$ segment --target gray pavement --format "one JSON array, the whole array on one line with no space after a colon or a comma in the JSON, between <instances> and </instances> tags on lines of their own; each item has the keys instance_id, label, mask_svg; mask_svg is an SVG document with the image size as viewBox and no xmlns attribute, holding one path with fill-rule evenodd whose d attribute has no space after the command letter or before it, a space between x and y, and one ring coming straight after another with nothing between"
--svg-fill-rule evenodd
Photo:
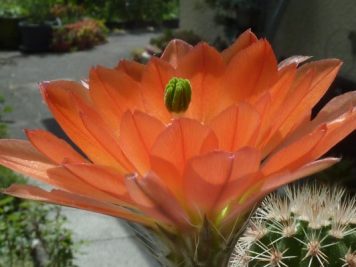
<instances>
[{"instance_id":1,"label":"gray pavement","mask_svg":"<svg viewBox=\"0 0 356 267\"><path fill-rule=\"evenodd\" d=\"M98 64L110 67L115 66L120 58L128 58L132 49L145 46L154 33L142 33L138 34L122 34L109 37L109 42L91 50L64 54L23 55L17 52L0 52L0 94L4 95L7 103L13 107L13 112L5 117L9 124L9 131L12 138L24 138L23 128L47 128L61 136L61 132L51 115L42 101L37 87L37 83L44 80L63 79L71 79L78 80L86 78L90 67ZM84 240L89 242L82 246L77 256L76 264L80 267L115 267L119 266L140 267L158 266L145 252L124 223L116 218L69 208L63 208L63 213L68 217L68 227L73 230L75 240Z\"/></svg>"}]
</instances>

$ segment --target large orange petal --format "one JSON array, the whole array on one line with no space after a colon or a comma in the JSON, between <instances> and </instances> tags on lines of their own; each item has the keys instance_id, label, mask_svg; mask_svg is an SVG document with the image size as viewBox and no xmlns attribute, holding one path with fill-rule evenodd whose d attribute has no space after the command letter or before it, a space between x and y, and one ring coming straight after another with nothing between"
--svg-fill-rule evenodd
<instances>
[{"instance_id":1,"label":"large orange petal","mask_svg":"<svg viewBox=\"0 0 356 267\"><path fill-rule=\"evenodd\" d=\"M308 121L300 126L291 136L289 136L286 142L289 142L298 138L303 135L307 134L320 125L325 123L329 123L340 118L345 114L349 113L353 107L356 107L356 91L351 91L333 98L333 99L328 102L320 111L317 115L312 121Z\"/></svg>"},{"instance_id":2,"label":"large orange petal","mask_svg":"<svg viewBox=\"0 0 356 267\"><path fill-rule=\"evenodd\" d=\"M288 93L295 78L297 70L297 66L295 64L291 64L283 69L283 70L279 71L278 75L279 75L278 79L274 85L269 89L269 91L273 100L273 110L276 112L281 105L284 101Z\"/></svg>"},{"instance_id":3,"label":"large orange petal","mask_svg":"<svg viewBox=\"0 0 356 267\"><path fill-rule=\"evenodd\" d=\"M266 91L261 95L259 97L254 104L254 107L259 114L260 116L260 122L258 134L255 138L256 138L255 142L258 148L260 145L261 141L267 138L271 131L271 124L273 123L273 119L271 115L272 103L272 97L270 91Z\"/></svg>"},{"instance_id":4,"label":"large orange petal","mask_svg":"<svg viewBox=\"0 0 356 267\"><path fill-rule=\"evenodd\" d=\"M352 109L352 107L356 107L356 91L351 91L338 96L329 101L320 111L316 117L312 122L316 125L326 122L332 121L341 115L345 113L346 113Z\"/></svg>"},{"instance_id":5,"label":"large orange petal","mask_svg":"<svg viewBox=\"0 0 356 267\"><path fill-rule=\"evenodd\" d=\"M316 159L324 154L335 145L352 132L356 130L356 106L353 109L346 113L342 115L338 118L326 124L326 132L325 136L321 139L320 143L315 147L311 153L311 158Z\"/></svg>"},{"instance_id":6,"label":"large orange petal","mask_svg":"<svg viewBox=\"0 0 356 267\"><path fill-rule=\"evenodd\" d=\"M252 101L261 115L261 124L259 130L259 136L256 141L259 145L259 147L263 147L265 143L267 143L268 139L266 135L273 135L272 129L271 129L275 122L275 118L279 115L280 111L283 110L281 107L286 100L287 95L293 82L296 72L296 66L292 64L287 67L283 70L279 72L279 77L276 83L267 91L262 94Z\"/></svg>"},{"instance_id":7,"label":"large orange petal","mask_svg":"<svg viewBox=\"0 0 356 267\"><path fill-rule=\"evenodd\" d=\"M176 69L179 64L181 60L193 47L189 44L184 41L177 39L172 39L168 44L162 54L161 59L166 61Z\"/></svg>"},{"instance_id":8,"label":"large orange petal","mask_svg":"<svg viewBox=\"0 0 356 267\"><path fill-rule=\"evenodd\" d=\"M81 163L88 161L84 158L77 152L66 142L47 131L41 130L25 130L26 135L34 147L54 162L59 164L64 162L64 160L69 161L75 163Z\"/></svg>"},{"instance_id":9,"label":"large orange petal","mask_svg":"<svg viewBox=\"0 0 356 267\"><path fill-rule=\"evenodd\" d=\"M151 148L157 137L164 128L164 125L158 120L144 113L136 111L132 115L132 113L128 111L124 115L121 122L121 131L119 141L121 148L128 159L133 165L138 172L142 175L146 174L150 167L149 156L149 152Z\"/></svg>"},{"instance_id":10,"label":"large orange petal","mask_svg":"<svg viewBox=\"0 0 356 267\"><path fill-rule=\"evenodd\" d=\"M233 44L223 51L222 51L221 55L226 65L227 64L228 64L234 56L242 50L254 43L258 40L256 36L252 33L250 29L248 30L247 30L239 36Z\"/></svg>"},{"instance_id":11,"label":"large orange petal","mask_svg":"<svg viewBox=\"0 0 356 267\"><path fill-rule=\"evenodd\" d=\"M240 52L231 60L226 69L223 80L223 85L225 89L224 94L227 94L234 101L238 101L260 93L265 90L275 82L277 78L277 62L275 56L271 47L266 40L259 40Z\"/></svg>"},{"instance_id":12,"label":"large orange petal","mask_svg":"<svg viewBox=\"0 0 356 267\"><path fill-rule=\"evenodd\" d=\"M47 180L43 181L48 184L57 188L60 188L68 192L90 198L115 204L122 205L128 205L127 200L124 196L119 198L112 195L106 192L102 191L90 184L84 181L78 176L71 172L63 166L59 166L48 169L46 172L47 174Z\"/></svg>"},{"instance_id":13,"label":"large orange petal","mask_svg":"<svg viewBox=\"0 0 356 267\"><path fill-rule=\"evenodd\" d=\"M313 77L308 91L301 100L297 100L291 95L288 96L288 99L294 100L297 104L293 110L288 116L288 120L281 126L279 130L284 137L288 133L293 130L302 122L306 115L309 115L311 110L314 106L320 99L325 93L335 78L335 77L341 66L341 62L338 60L322 60L303 65L297 72L296 81L297 82L309 73L312 72L313 73Z\"/></svg>"},{"instance_id":14,"label":"large orange petal","mask_svg":"<svg viewBox=\"0 0 356 267\"><path fill-rule=\"evenodd\" d=\"M155 203L157 207L177 225L184 228L190 227L189 219L186 213L174 196L171 192L165 185L161 179L154 173L150 172L142 179L138 179L138 183L142 189L151 200Z\"/></svg>"},{"instance_id":15,"label":"large orange petal","mask_svg":"<svg viewBox=\"0 0 356 267\"><path fill-rule=\"evenodd\" d=\"M142 109L143 103L142 104L141 88L138 82L135 81L126 74L115 70L98 66L91 71L89 83L90 88L89 92L93 101L96 105L97 109L107 111L103 114L109 114L108 110L118 115L113 124L116 125L122 114L127 110Z\"/></svg>"},{"instance_id":16,"label":"large orange petal","mask_svg":"<svg viewBox=\"0 0 356 267\"><path fill-rule=\"evenodd\" d=\"M235 151L244 146L252 146L255 144L259 126L260 126L260 115L248 104L242 102L238 105L234 105L223 111L211 121L209 125L216 135L219 141L219 148L226 151Z\"/></svg>"},{"instance_id":17,"label":"large orange petal","mask_svg":"<svg viewBox=\"0 0 356 267\"><path fill-rule=\"evenodd\" d=\"M308 163L304 165L292 172L288 171L275 174L268 177L268 175L264 180L263 186L260 190L267 194L273 191L279 187L295 181L300 178L305 177L328 168L335 164L341 160L338 158L334 158L330 157Z\"/></svg>"},{"instance_id":18,"label":"large orange petal","mask_svg":"<svg viewBox=\"0 0 356 267\"><path fill-rule=\"evenodd\" d=\"M190 80L192 91L191 102L187 111L186 112L186 116L195 118L201 121L205 121L216 114L219 111L225 107L230 100L227 99L223 93L223 88L219 80L225 68L221 55L212 47L205 43L201 43L196 46L180 61L178 68L178 72L181 76Z\"/></svg>"},{"instance_id":19,"label":"large orange petal","mask_svg":"<svg viewBox=\"0 0 356 267\"><path fill-rule=\"evenodd\" d=\"M98 152L106 157L106 161L100 162L93 160L96 164L112 166L123 173L132 170L132 167L123 153L119 145L118 138L111 130L95 109L86 104L79 98L75 97L76 103L80 112L80 116L85 127L89 134L94 138L98 145Z\"/></svg>"},{"instance_id":20,"label":"large orange petal","mask_svg":"<svg viewBox=\"0 0 356 267\"><path fill-rule=\"evenodd\" d=\"M232 165L233 158L230 153L221 151L215 151L203 156L194 158L190 160L185 171L183 184L185 196L186 204L190 211L196 214L201 214L201 220L204 214L211 216L211 211L220 195L223 187L231 177Z\"/></svg>"},{"instance_id":21,"label":"large orange petal","mask_svg":"<svg viewBox=\"0 0 356 267\"><path fill-rule=\"evenodd\" d=\"M239 197L246 187L246 182L250 181L245 179L258 172L260 161L260 153L255 149L246 147L233 154L225 152L217 151L198 157L191 159L184 175L184 185L187 201L194 211L195 205L201 212L209 214L215 210L219 211L231 200Z\"/></svg>"},{"instance_id":22,"label":"large orange petal","mask_svg":"<svg viewBox=\"0 0 356 267\"><path fill-rule=\"evenodd\" d=\"M49 159L45 156L39 152L32 146L30 142L23 140L18 140L0 139L0 161L1 165L28 176L34 177L44 182L48 182L47 170L51 168L55 167L54 162Z\"/></svg>"},{"instance_id":23,"label":"large orange petal","mask_svg":"<svg viewBox=\"0 0 356 267\"><path fill-rule=\"evenodd\" d=\"M119 121L121 116L122 116L123 108L117 105L114 100L107 91L104 86L97 73L96 69L92 68L89 75L89 89L90 87L89 93L94 105L96 108L97 112L101 114L102 118L107 122L107 124L112 126L112 131L118 135L119 131L117 125Z\"/></svg>"},{"instance_id":24,"label":"large orange petal","mask_svg":"<svg viewBox=\"0 0 356 267\"><path fill-rule=\"evenodd\" d=\"M88 90L81 85L77 83L66 81L55 81L43 83L40 86L43 96L50 110L64 131L70 138L91 160L100 164L106 164L115 162L111 156L102 151L101 145L93 138L84 125L80 116L77 105L75 102L75 98L81 99L89 105L89 101Z\"/></svg>"},{"instance_id":25,"label":"large orange petal","mask_svg":"<svg viewBox=\"0 0 356 267\"><path fill-rule=\"evenodd\" d=\"M126 177L126 187L131 198L135 203L138 208L146 214L150 216L156 220L160 222L163 222L169 224L174 225L174 221L170 218L165 213L146 193L141 187L138 181L138 180L143 178L140 177L140 178L135 175L131 175Z\"/></svg>"},{"instance_id":26,"label":"large orange petal","mask_svg":"<svg viewBox=\"0 0 356 267\"><path fill-rule=\"evenodd\" d=\"M91 197L114 203L122 203L122 201L114 198L109 195L99 191L89 185L82 182L76 177L63 168L52 164L52 162L35 150L28 141L16 140L10 140L2 139L0 142L0 162L2 165L22 174L30 176L37 180L52 186L60 188L73 193Z\"/></svg>"},{"instance_id":27,"label":"large orange petal","mask_svg":"<svg viewBox=\"0 0 356 267\"><path fill-rule=\"evenodd\" d=\"M171 192L177 198L180 203L184 203L184 197L182 189L182 176L173 163L168 160L170 159L166 159L162 158L152 155L150 155L150 159L151 169L156 175L162 179L167 187Z\"/></svg>"},{"instance_id":28,"label":"large orange petal","mask_svg":"<svg viewBox=\"0 0 356 267\"><path fill-rule=\"evenodd\" d=\"M218 147L218 142L216 137L212 130L197 121L185 118L180 118L175 120L158 136L156 141L151 150L151 155L167 160L182 174L187 160L193 157L213 150Z\"/></svg>"},{"instance_id":29,"label":"large orange petal","mask_svg":"<svg viewBox=\"0 0 356 267\"><path fill-rule=\"evenodd\" d=\"M125 179L123 175L108 167L91 164L87 164L65 164L64 167L74 174L85 183L92 186L98 190L109 194L125 202L130 202L125 184Z\"/></svg>"},{"instance_id":30,"label":"large orange petal","mask_svg":"<svg viewBox=\"0 0 356 267\"><path fill-rule=\"evenodd\" d=\"M91 211L117 217L143 224L149 226L153 226L153 222L147 218L143 216L134 214L128 210L122 208L118 206L107 203L101 202L88 198L83 197L59 190L53 190L48 192L37 187L28 185L13 185L8 188L2 191L2 193L13 196L33 200L42 201L55 204Z\"/></svg>"},{"instance_id":31,"label":"large orange petal","mask_svg":"<svg viewBox=\"0 0 356 267\"><path fill-rule=\"evenodd\" d=\"M314 75L314 71L310 71L301 78L294 82L289 91L288 90L288 95L285 100L280 107L279 112L275 113L273 117L268 117L268 111L265 116L269 119L273 119L271 122L270 131L267 133L268 135L259 138L259 148L263 150L263 155L267 155L278 145L283 141L291 128L295 128L302 122L293 120L289 116L297 106L300 101L307 95L311 85ZM270 103L275 100L271 99ZM281 109L284 112L280 112Z\"/></svg>"},{"instance_id":32,"label":"large orange petal","mask_svg":"<svg viewBox=\"0 0 356 267\"><path fill-rule=\"evenodd\" d=\"M137 62L135 61L121 60L116 68L120 73L121 71L125 73L135 80L137 81L141 81L142 77L145 67L145 65Z\"/></svg>"},{"instance_id":33,"label":"large orange petal","mask_svg":"<svg viewBox=\"0 0 356 267\"><path fill-rule=\"evenodd\" d=\"M146 66L143 74L142 81L142 92L144 104L145 109L148 114L151 114L163 121L167 122L171 119L171 115L168 111L164 103L164 94L165 88L171 78L175 75L175 71L171 65L167 62L163 60L156 58L152 58Z\"/></svg>"},{"instance_id":34,"label":"large orange petal","mask_svg":"<svg viewBox=\"0 0 356 267\"><path fill-rule=\"evenodd\" d=\"M215 205L216 212L219 212L228 202L239 199L244 193L248 191L255 186L255 184L261 176L259 171L260 167L261 158L261 154L258 150L249 147L245 147L234 153L234 159L232 165L231 177L230 178L225 185Z\"/></svg>"},{"instance_id":35,"label":"large orange petal","mask_svg":"<svg viewBox=\"0 0 356 267\"><path fill-rule=\"evenodd\" d=\"M253 190L246 195L244 200L236 203L231 207L230 212L228 216L224 218L223 224L226 225L238 219L245 214L265 196L273 191L278 188L282 186L297 180L301 178L323 170L340 161L336 158L326 158L321 160L312 162L305 165L298 169L293 172L288 171L284 171L265 178L265 179L258 182L261 184L256 187L257 192Z\"/></svg>"},{"instance_id":36,"label":"large orange petal","mask_svg":"<svg viewBox=\"0 0 356 267\"><path fill-rule=\"evenodd\" d=\"M326 132L325 127L319 127L309 134L302 137L291 144L287 145L268 157L264 163L262 169L263 174L267 176L282 170L293 170L311 160L307 155L320 141Z\"/></svg>"}]
</instances>

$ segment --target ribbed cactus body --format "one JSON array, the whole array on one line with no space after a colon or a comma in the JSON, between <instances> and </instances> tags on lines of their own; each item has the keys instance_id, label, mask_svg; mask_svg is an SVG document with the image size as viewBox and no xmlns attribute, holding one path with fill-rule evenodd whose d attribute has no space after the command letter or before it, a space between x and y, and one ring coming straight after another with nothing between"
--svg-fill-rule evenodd
<instances>
[{"instance_id":1,"label":"ribbed cactus body","mask_svg":"<svg viewBox=\"0 0 356 267\"><path fill-rule=\"evenodd\" d=\"M297 187L289 187L283 195L274 194L267 197L257 210L245 232L237 244L231 264L232 267L266 267L270 266L287 267L356 267L356 199L346 195L344 190L337 188L331 188L314 184Z\"/></svg>"}]
</instances>

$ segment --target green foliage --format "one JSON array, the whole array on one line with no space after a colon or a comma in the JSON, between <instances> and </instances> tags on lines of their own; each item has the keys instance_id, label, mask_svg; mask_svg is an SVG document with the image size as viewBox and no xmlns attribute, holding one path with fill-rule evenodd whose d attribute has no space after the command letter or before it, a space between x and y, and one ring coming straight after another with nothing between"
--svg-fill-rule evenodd
<instances>
[{"instance_id":1,"label":"green foliage","mask_svg":"<svg viewBox=\"0 0 356 267\"><path fill-rule=\"evenodd\" d=\"M25 15L25 11L18 3L18 1L14 0L4 0L0 1L0 17L10 17L14 18L18 17L22 17Z\"/></svg>"},{"instance_id":2,"label":"green foliage","mask_svg":"<svg viewBox=\"0 0 356 267\"><path fill-rule=\"evenodd\" d=\"M10 113L12 110L13 109L9 106L5 104L5 100L3 96L1 94L0 96L0 138L3 138L7 137L7 125L5 124L3 116L7 113Z\"/></svg>"},{"instance_id":3,"label":"green foliage","mask_svg":"<svg viewBox=\"0 0 356 267\"><path fill-rule=\"evenodd\" d=\"M3 14L26 15L29 21L35 23L41 23L59 16L66 23L70 23L85 16L89 16L107 21L149 22L160 23L164 20L178 18L179 0L92 0L0 0L0 17Z\"/></svg>"},{"instance_id":4,"label":"green foliage","mask_svg":"<svg viewBox=\"0 0 356 267\"><path fill-rule=\"evenodd\" d=\"M291 187L287 189L285 195L274 194L267 197L262 204L251 221L248 228L238 242L232 263L232 267L251 267L274 266L303 267L351 267L356 266L356 198L348 196L343 189L336 187L328 187L315 184Z\"/></svg>"},{"instance_id":5,"label":"green foliage","mask_svg":"<svg viewBox=\"0 0 356 267\"><path fill-rule=\"evenodd\" d=\"M56 15L56 11L63 12L69 11L67 15L74 15L73 11L81 11L79 6L76 10L77 6L71 3L67 4L68 1L64 0L0 0L0 16L24 17L25 15L27 21L38 24L46 22L46 21L55 19Z\"/></svg>"},{"instance_id":6,"label":"green foliage","mask_svg":"<svg viewBox=\"0 0 356 267\"><path fill-rule=\"evenodd\" d=\"M178 16L178 12L179 0L110 0L106 1L96 0L91 1L89 0L84 0L82 4L90 10L90 15L96 17L103 19L107 21L119 20L124 21L134 21L141 22L146 21L160 23L164 19L170 18Z\"/></svg>"},{"instance_id":7,"label":"green foliage","mask_svg":"<svg viewBox=\"0 0 356 267\"><path fill-rule=\"evenodd\" d=\"M168 29L161 35L157 37L150 40L150 44L157 46L159 49L163 50L172 39L180 39L192 45L195 45L201 41L203 39L192 31L184 30L179 30L175 31Z\"/></svg>"},{"instance_id":8,"label":"green foliage","mask_svg":"<svg viewBox=\"0 0 356 267\"><path fill-rule=\"evenodd\" d=\"M65 228L64 225L66 218L60 214L60 208L52 205L45 205L37 202L25 201L16 198L5 196L1 196L0 201L0 266L33 266L36 250L44 249L46 255L45 260L46 266L57 267L67 267L74 266L74 245L71 231ZM0 175L2 175L2 169L0 169Z\"/></svg>"},{"instance_id":9,"label":"green foliage","mask_svg":"<svg viewBox=\"0 0 356 267\"><path fill-rule=\"evenodd\" d=\"M51 8L57 3L62 2L59 0L21 0L20 5L26 12L27 16L27 20L32 23L38 24L43 23L54 18L52 16L51 13Z\"/></svg>"}]
</instances>

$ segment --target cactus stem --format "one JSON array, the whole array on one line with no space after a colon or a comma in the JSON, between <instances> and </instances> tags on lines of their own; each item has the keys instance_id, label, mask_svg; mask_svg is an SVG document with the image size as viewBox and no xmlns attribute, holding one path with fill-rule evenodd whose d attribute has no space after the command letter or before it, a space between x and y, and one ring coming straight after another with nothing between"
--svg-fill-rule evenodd
<instances>
[{"instance_id":1,"label":"cactus stem","mask_svg":"<svg viewBox=\"0 0 356 267\"><path fill-rule=\"evenodd\" d=\"M356 197L347 194L345 190L336 186L330 187L315 184L289 187L284 194L279 192L267 197L256 211L243 235L239 240L232 261L232 267L282 267L291 266L314 267L356 267Z\"/></svg>"},{"instance_id":2,"label":"cactus stem","mask_svg":"<svg viewBox=\"0 0 356 267\"><path fill-rule=\"evenodd\" d=\"M254 256L252 256L250 260L257 260L268 263L263 267L281 267L283 266L288 267L283 261L283 259L291 258L295 256L284 256L284 253L289 249L283 250L285 251L280 251L276 248L272 246L272 248L269 248L259 241L255 243L262 249L262 253L257 253L253 251L249 251L250 254L258 254Z\"/></svg>"},{"instance_id":3,"label":"cactus stem","mask_svg":"<svg viewBox=\"0 0 356 267\"><path fill-rule=\"evenodd\" d=\"M293 235L296 233L296 225L295 220L291 218L289 221L284 221L280 222L275 220L271 220L272 222L272 224L270 224L271 229L274 229L269 231L280 235L281 237L281 238L294 236ZM266 232L268 232L268 231L266 228Z\"/></svg>"},{"instance_id":4,"label":"cactus stem","mask_svg":"<svg viewBox=\"0 0 356 267\"><path fill-rule=\"evenodd\" d=\"M341 259L344 263L341 267L356 267L356 252L355 250L352 254L351 249L349 249L345 256L345 258Z\"/></svg>"},{"instance_id":5,"label":"cactus stem","mask_svg":"<svg viewBox=\"0 0 356 267\"><path fill-rule=\"evenodd\" d=\"M307 243L295 237L294 238L305 246L304 250L308 250L307 251L302 261L308 258L310 258L308 266L311 266L313 259L317 259L321 266L322 267L326 266L323 264L328 264L328 257L322 250L328 247L339 244L336 242L332 243L328 243L324 245L323 244L323 243L328 236L324 236L324 238L320 239L320 235L321 233L319 230L317 235L316 231L312 231L311 234L308 233L303 229L304 234L307 239Z\"/></svg>"}]
</instances>

